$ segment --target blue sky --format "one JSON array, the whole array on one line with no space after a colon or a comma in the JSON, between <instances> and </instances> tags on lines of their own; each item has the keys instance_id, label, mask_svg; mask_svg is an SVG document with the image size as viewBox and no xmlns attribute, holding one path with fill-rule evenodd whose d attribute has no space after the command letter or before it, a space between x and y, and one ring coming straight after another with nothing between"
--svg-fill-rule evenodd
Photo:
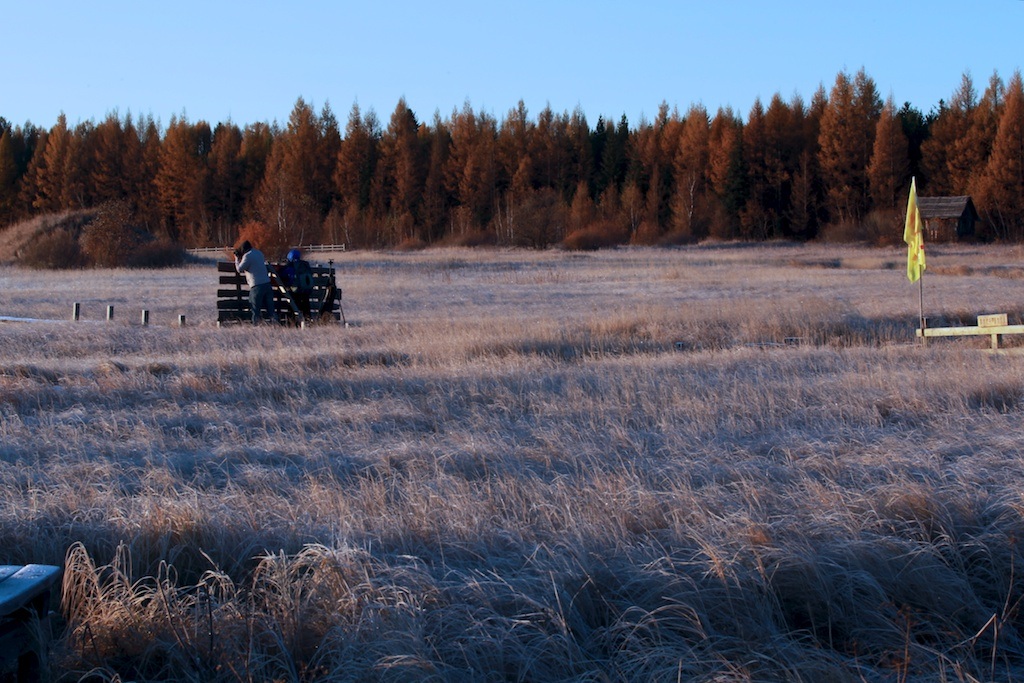
<instances>
[{"instance_id":1,"label":"blue sky","mask_svg":"<svg viewBox=\"0 0 1024 683\"><path fill-rule=\"evenodd\" d=\"M111 112L151 115L165 126L172 116L215 123L286 122L299 96L319 110L328 102L343 127L354 102L365 112L372 108L385 126L401 96L421 121L431 121L436 110L444 118L467 103L500 119L522 99L532 119L548 104L558 113L580 107L592 126L600 115L616 121L625 113L631 125L654 118L662 101L683 111L700 102L712 113L727 105L745 119L758 96L766 105L775 93L809 101L820 84L829 90L838 72L865 69L883 96L928 111L952 94L968 71L980 93L996 70L1005 81L1021 66L1024 0L812 2L777 0L567 2L559 0L409 2L390 0L335 1L319 0L179 0L175 2L0 0L4 28L0 48L0 115L15 124L31 123L49 128L64 111L70 124L104 119Z\"/></svg>"}]
</instances>

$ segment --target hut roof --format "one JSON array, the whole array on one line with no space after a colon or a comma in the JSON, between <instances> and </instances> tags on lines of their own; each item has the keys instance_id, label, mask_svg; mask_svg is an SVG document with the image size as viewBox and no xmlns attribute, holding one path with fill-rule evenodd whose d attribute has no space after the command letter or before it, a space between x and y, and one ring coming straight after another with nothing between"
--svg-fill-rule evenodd
<instances>
[{"instance_id":1,"label":"hut roof","mask_svg":"<svg viewBox=\"0 0 1024 683\"><path fill-rule=\"evenodd\" d=\"M950 197L918 197L918 208L923 218L961 218L969 206L971 213L977 214L970 196L952 196Z\"/></svg>"}]
</instances>

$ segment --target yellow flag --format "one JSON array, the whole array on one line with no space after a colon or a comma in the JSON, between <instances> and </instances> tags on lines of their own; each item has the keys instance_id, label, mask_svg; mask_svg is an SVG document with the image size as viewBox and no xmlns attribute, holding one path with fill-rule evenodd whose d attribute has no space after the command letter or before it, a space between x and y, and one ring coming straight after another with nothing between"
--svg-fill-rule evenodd
<instances>
[{"instance_id":1,"label":"yellow flag","mask_svg":"<svg viewBox=\"0 0 1024 683\"><path fill-rule=\"evenodd\" d=\"M926 267L923 237L923 224L918 206L916 190L916 180L912 179L905 224L904 239L908 246L907 273L908 279L912 282L918 281Z\"/></svg>"}]
</instances>

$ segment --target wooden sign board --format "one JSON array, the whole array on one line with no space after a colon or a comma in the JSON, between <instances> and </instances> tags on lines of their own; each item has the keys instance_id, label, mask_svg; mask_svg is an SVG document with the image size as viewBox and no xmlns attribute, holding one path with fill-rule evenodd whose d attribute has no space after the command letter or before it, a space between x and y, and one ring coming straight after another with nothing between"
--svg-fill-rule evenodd
<instances>
[{"instance_id":1,"label":"wooden sign board","mask_svg":"<svg viewBox=\"0 0 1024 683\"><path fill-rule=\"evenodd\" d=\"M979 315L977 323L978 327L995 327L1006 326L1008 321L1007 314L993 314L989 315Z\"/></svg>"}]
</instances>

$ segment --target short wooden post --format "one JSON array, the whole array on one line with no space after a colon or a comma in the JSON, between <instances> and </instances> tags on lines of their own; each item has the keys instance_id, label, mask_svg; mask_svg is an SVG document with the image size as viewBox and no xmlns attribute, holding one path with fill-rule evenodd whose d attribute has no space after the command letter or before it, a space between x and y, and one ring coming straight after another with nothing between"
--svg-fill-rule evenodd
<instances>
[{"instance_id":1,"label":"short wooden post","mask_svg":"<svg viewBox=\"0 0 1024 683\"><path fill-rule=\"evenodd\" d=\"M107 308L106 317L107 321L112 321L114 317L114 305L108 305Z\"/></svg>"},{"instance_id":2,"label":"short wooden post","mask_svg":"<svg viewBox=\"0 0 1024 683\"><path fill-rule=\"evenodd\" d=\"M72 321L79 321L81 312L81 304L76 301L73 305L73 312Z\"/></svg>"},{"instance_id":3,"label":"short wooden post","mask_svg":"<svg viewBox=\"0 0 1024 683\"><path fill-rule=\"evenodd\" d=\"M150 314L149 310L143 309L141 313L141 322L142 326L148 326L149 322Z\"/></svg>"},{"instance_id":4,"label":"short wooden post","mask_svg":"<svg viewBox=\"0 0 1024 683\"><path fill-rule=\"evenodd\" d=\"M178 317L178 326L181 327L185 327L186 323L186 316L183 314L179 314Z\"/></svg>"}]
</instances>

